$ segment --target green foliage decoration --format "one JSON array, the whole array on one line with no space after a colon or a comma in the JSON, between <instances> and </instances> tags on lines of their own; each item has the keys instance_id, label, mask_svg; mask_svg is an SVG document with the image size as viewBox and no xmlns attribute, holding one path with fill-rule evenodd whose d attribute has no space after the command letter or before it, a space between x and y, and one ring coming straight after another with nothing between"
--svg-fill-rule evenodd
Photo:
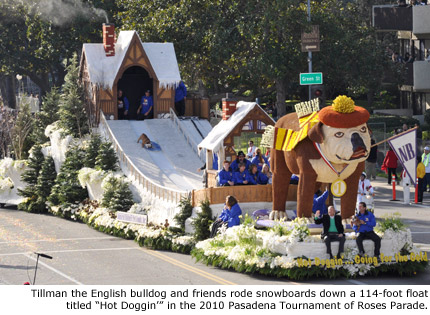
<instances>
[{"instance_id":1,"label":"green foliage decoration","mask_svg":"<svg viewBox=\"0 0 430 315\"><path fill-rule=\"evenodd\" d=\"M84 166L83 164L85 153L83 150L76 146L71 146L67 152L65 160L61 167L56 179L50 195L47 200L54 205L78 203L88 198L88 193L86 188L82 188L78 179L78 171Z\"/></svg>"},{"instance_id":2,"label":"green foliage decoration","mask_svg":"<svg viewBox=\"0 0 430 315\"><path fill-rule=\"evenodd\" d=\"M58 112L60 100L60 93L58 87L53 87L50 92L45 95L42 102L41 111L35 114L34 119L34 129L32 135L32 137L35 143L42 144L50 140L45 134L45 130L47 126L59 120L59 116Z\"/></svg>"},{"instance_id":3,"label":"green foliage decoration","mask_svg":"<svg viewBox=\"0 0 430 315\"><path fill-rule=\"evenodd\" d=\"M95 164L95 168L99 170L110 171L114 171L118 170L118 159L114 150L111 143L109 142L102 142L99 147L98 154L96 158Z\"/></svg>"},{"instance_id":4,"label":"green foliage decoration","mask_svg":"<svg viewBox=\"0 0 430 315\"><path fill-rule=\"evenodd\" d=\"M104 191L102 201L102 206L110 210L115 211L128 211L134 203L133 196L128 183L124 180L115 176L111 176L111 177L107 179L107 182L104 187Z\"/></svg>"},{"instance_id":5,"label":"green foliage decoration","mask_svg":"<svg viewBox=\"0 0 430 315\"><path fill-rule=\"evenodd\" d=\"M59 125L64 129L67 134L71 134L73 137L80 138L89 133L89 124L84 102L84 91L79 79L79 68L76 53L67 68L67 74L65 77L65 82L63 85L59 113L60 118Z\"/></svg>"},{"instance_id":6,"label":"green foliage decoration","mask_svg":"<svg viewBox=\"0 0 430 315\"><path fill-rule=\"evenodd\" d=\"M389 214L382 216L382 220L377 222L379 223L378 224L376 228L375 226L375 230L382 233L388 230L398 231L403 230L407 228L407 226L401 219L401 214L397 212L395 213Z\"/></svg>"},{"instance_id":7,"label":"green foliage decoration","mask_svg":"<svg viewBox=\"0 0 430 315\"><path fill-rule=\"evenodd\" d=\"M209 238L210 234L210 227L213 221L212 213L212 209L210 208L210 204L209 200L206 200L201 202L200 207L201 205L201 211L197 213L197 214L196 218L194 218L191 224L193 225L195 231L194 234L194 238L199 241L202 240Z\"/></svg>"},{"instance_id":8,"label":"green foliage decoration","mask_svg":"<svg viewBox=\"0 0 430 315\"><path fill-rule=\"evenodd\" d=\"M185 230L185 222L190 216L191 218L193 208L191 203L191 199L183 197L179 202L180 212L174 216L174 221L180 228L183 233Z\"/></svg>"},{"instance_id":9,"label":"green foliage decoration","mask_svg":"<svg viewBox=\"0 0 430 315\"><path fill-rule=\"evenodd\" d=\"M102 143L101 137L99 135L95 134L91 134L91 137L87 147L86 150L84 162L84 166L90 168L95 168L96 164L96 160L99 154L100 147Z\"/></svg>"},{"instance_id":10,"label":"green foliage decoration","mask_svg":"<svg viewBox=\"0 0 430 315\"><path fill-rule=\"evenodd\" d=\"M18 209L20 210L32 212L40 212L41 205L36 202L38 198L36 185L40 174L44 158L42 151L42 147L39 145L35 145L32 150L32 154L30 156L28 160L27 170L22 174L21 179L28 184L22 189L18 189L18 194L23 197L24 197L24 201L18 204Z\"/></svg>"}]
</instances>

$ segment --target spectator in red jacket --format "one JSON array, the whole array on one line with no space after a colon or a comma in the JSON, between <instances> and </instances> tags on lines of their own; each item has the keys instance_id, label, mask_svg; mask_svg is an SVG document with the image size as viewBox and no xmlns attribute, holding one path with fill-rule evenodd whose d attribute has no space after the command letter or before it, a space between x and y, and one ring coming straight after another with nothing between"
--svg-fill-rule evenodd
<instances>
[{"instance_id":1,"label":"spectator in red jacket","mask_svg":"<svg viewBox=\"0 0 430 315\"><path fill-rule=\"evenodd\" d=\"M398 178L396 172L397 165L398 159L391 147L390 147L385 156L381 169L384 170L388 171L388 182L389 186L391 184L392 176L394 173L396 182L398 182Z\"/></svg>"}]
</instances>

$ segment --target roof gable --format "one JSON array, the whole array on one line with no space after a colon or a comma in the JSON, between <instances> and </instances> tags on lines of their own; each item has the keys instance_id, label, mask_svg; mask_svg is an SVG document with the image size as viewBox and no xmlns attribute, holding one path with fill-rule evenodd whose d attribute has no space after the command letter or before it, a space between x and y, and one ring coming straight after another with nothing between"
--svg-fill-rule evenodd
<instances>
[{"instance_id":1,"label":"roof gable","mask_svg":"<svg viewBox=\"0 0 430 315\"><path fill-rule=\"evenodd\" d=\"M258 110L274 124L275 122L257 103L253 102L249 102L239 101L236 106L236 110L231 116L228 120L221 120L209 133L202 141L198 146L199 150L205 149L210 150L214 152L220 152L224 147L224 140L234 131L237 126L243 126L250 118L249 114L254 110Z\"/></svg>"},{"instance_id":2,"label":"roof gable","mask_svg":"<svg viewBox=\"0 0 430 315\"><path fill-rule=\"evenodd\" d=\"M159 86L163 88L168 87L173 87L180 82L181 78L174 48L172 43L142 43L136 31L121 31L115 44L115 56L106 57L102 43L96 44L83 44L82 61L86 62L90 81L95 84L107 89L112 89L114 85L122 74L124 69L132 65L130 64L143 66L148 72L150 76L159 82ZM141 51L144 58L139 58L137 52Z\"/></svg>"}]
</instances>

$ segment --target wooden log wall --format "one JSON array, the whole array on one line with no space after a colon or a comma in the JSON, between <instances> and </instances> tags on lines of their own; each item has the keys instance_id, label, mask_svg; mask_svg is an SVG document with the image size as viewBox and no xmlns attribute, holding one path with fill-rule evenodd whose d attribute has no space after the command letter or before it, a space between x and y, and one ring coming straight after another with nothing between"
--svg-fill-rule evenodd
<instances>
[{"instance_id":1,"label":"wooden log wall","mask_svg":"<svg viewBox=\"0 0 430 315\"><path fill-rule=\"evenodd\" d=\"M246 185L242 186L220 187L212 187L193 191L192 203L194 207L199 206L201 202L207 199L209 200L210 204L224 204L226 196L231 195L235 196L238 202L272 202L272 184L268 185ZM297 191L297 185L290 185L288 194L287 201L296 201Z\"/></svg>"}]
</instances>

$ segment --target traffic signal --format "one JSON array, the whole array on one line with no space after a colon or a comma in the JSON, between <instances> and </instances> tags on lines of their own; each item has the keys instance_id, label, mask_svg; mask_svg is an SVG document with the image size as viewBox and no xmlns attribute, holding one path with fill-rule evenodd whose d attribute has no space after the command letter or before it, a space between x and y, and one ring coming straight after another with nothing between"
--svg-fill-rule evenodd
<instances>
[{"instance_id":1,"label":"traffic signal","mask_svg":"<svg viewBox=\"0 0 430 315\"><path fill-rule=\"evenodd\" d=\"M311 99L313 99L318 98L320 101L320 108L323 108L325 105L325 98L326 100L325 94L325 90L324 85L312 85L311 88Z\"/></svg>"}]
</instances>

